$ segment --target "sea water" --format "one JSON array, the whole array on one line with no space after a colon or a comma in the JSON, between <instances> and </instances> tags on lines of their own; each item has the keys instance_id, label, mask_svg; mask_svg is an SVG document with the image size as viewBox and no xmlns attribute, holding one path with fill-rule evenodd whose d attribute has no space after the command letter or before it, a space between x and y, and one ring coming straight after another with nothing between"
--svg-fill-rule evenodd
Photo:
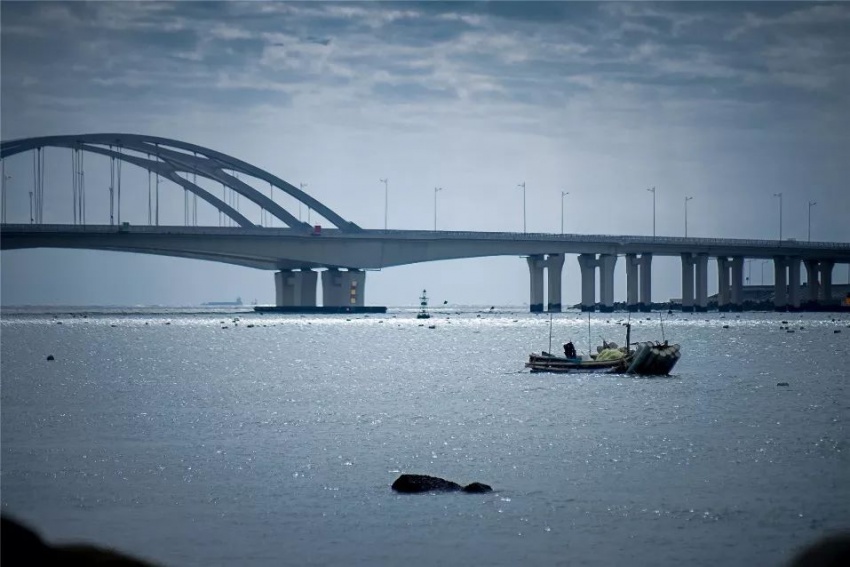
<instances>
[{"instance_id":1,"label":"sea water","mask_svg":"<svg viewBox=\"0 0 850 567\"><path fill-rule=\"evenodd\" d=\"M850 525L850 459L848 455L850 320L829 314L664 314L663 338L681 344L683 356L670 377L531 374L522 367L530 351L549 350L550 318L509 308L437 310L429 321L416 320L415 310L392 309L385 315L328 316L260 315L248 311L134 310L5 310L2 319L2 511L36 529L48 542L90 541L167 565L732 565L783 565L800 546ZM587 315L566 313L552 317L553 352L569 339L585 352L605 339L623 344L625 314L603 314ZM388 487L400 473L432 474L464 484L477 480L494 486L491 494L396 495ZM658 313L632 317L632 341L662 339Z\"/></svg>"}]
</instances>

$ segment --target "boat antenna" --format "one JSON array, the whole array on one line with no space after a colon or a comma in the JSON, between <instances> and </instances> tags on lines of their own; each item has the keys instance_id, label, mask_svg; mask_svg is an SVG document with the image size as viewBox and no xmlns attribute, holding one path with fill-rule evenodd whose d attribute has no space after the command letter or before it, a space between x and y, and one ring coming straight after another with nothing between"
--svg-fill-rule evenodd
<instances>
[{"instance_id":1,"label":"boat antenna","mask_svg":"<svg viewBox=\"0 0 850 567\"><path fill-rule=\"evenodd\" d=\"M549 321L549 347L548 352L551 353L552 351L552 313L550 310L549 316L550 314Z\"/></svg>"},{"instance_id":2,"label":"boat antenna","mask_svg":"<svg viewBox=\"0 0 850 567\"><path fill-rule=\"evenodd\" d=\"M664 332L663 317L663 313L659 313L660 318L660 322L662 335L662 340L666 341L665 335Z\"/></svg>"}]
</instances>

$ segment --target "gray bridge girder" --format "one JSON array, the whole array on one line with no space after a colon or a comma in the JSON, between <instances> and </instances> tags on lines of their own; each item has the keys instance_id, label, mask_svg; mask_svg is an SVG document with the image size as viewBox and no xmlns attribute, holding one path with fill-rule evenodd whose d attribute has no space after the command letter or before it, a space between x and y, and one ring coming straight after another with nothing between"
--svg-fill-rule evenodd
<instances>
[{"instance_id":1,"label":"gray bridge girder","mask_svg":"<svg viewBox=\"0 0 850 567\"><path fill-rule=\"evenodd\" d=\"M0 234L0 249L13 249L46 247L118 250L212 260L267 269L331 266L355 269L376 269L430 261L507 255L520 256L543 254L610 254L614 255L651 253L656 256L680 256L683 252L713 256L741 256L749 258L770 258L785 256L850 263L850 243L785 243L728 239L663 238L592 235L543 235L500 233L475 233L365 230L353 233L325 229L320 236L308 235L298 230L265 228L135 227L125 230L116 226L4 225Z\"/></svg>"}]
</instances>

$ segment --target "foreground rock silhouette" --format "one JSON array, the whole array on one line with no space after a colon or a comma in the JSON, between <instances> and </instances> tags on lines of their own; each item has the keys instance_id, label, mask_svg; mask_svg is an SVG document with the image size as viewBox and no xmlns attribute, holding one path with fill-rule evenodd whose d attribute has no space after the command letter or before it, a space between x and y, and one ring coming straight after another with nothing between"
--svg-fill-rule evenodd
<instances>
[{"instance_id":1,"label":"foreground rock silhouette","mask_svg":"<svg viewBox=\"0 0 850 567\"><path fill-rule=\"evenodd\" d=\"M25 566L89 566L93 565L105 567L154 567L154 564L110 549L82 543L52 545L44 541L37 533L20 523L5 516L0 519L0 536L2 543L0 550L0 562L4 567Z\"/></svg>"},{"instance_id":2,"label":"foreground rock silhouette","mask_svg":"<svg viewBox=\"0 0 850 567\"><path fill-rule=\"evenodd\" d=\"M460 484L437 477L425 475L409 474L402 474L391 486L392 490L401 493L448 492L486 493L492 491L491 486L478 482L474 482L466 486L461 486Z\"/></svg>"}]
</instances>

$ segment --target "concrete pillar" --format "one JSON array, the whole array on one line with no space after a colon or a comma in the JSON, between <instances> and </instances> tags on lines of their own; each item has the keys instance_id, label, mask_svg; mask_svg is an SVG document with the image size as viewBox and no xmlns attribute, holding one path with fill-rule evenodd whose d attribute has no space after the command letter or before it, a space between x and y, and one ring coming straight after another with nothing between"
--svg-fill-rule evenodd
<instances>
[{"instance_id":1,"label":"concrete pillar","mask_svg":"<svg viewBox=\"0 0 850 567\"><path fill-rule=\"evenodd\" d=\"M365 305L365 286L366 272L362 270L349 270L350 284L350 304L353 306L361 307Z\"/></svg>"},{"instance_id":2,"label":"concrete pillar","mask_svg":"<svg viewBox=\"0 0 850 567\"><path fill-rule=\"evenodd\" d=\"M786 275L787 261L785 257L779 256L773 258L774 263L775 277L774 303L776 311L785 311L787 308L787 286Z\"/></svg>"},{"instance_id":3,"label":"concrete pillar","mask_svg":"<svg viewBox=\"0 0 850 567\"><path fill-rule=\"evenodd\" d=\"M338 307L344 305L344 301L342 287L342 276L340 270L336 268L330 268L321 273L322 286L323 306L328 307Z\"/></svg>"},{"instance_id":4,"label":"concrete pillar","mask_svg":"<svg viewBox=\"0 0 850 567\"><path fill-rule=\"evenodd\" d=\"M594 254L580 254L578 258L581 274L582 288L581 311L595 311L595 294L596 290L595 273L596 267L598 263Z\"/></svg>"},{"instance_id":5,"label":"concrete pillar","mask_svg":"<svg viewBox=\"0 0 850 567\"><path fill-rule=\"evenodd\" d=\"M694 265L695 263L693 255L689 253L681 253L682 265L682 312L694 312Z\"/></svg>"},{"instance_id":6,"label":"concrete pillar","mask_svg":"<svg viewBox=\"0 0 850 567\"><path fill-rule=\"evenodd\" d=\"M543 311L544 294L543 283L543 273L544 263L542 255L533 255L526 258L529 270L530 278L530 312L536 313Z\"/></svg>"},{"instance_id":7,"label":"concrete pillar","mask_svg":"<svg viewBox=\"0 0 850 567\"><path fill-rule=\"evenodd\" d=\"M728 311L730 299L730 262L728 257L717 257L718 273L718 311Z\"/></svg>"},{"instance_id":8,"label":"concrete pillar","mask_svg":"<svg viewBox=\"0 0 850 567\"><path fill-rule=\"evenodd\" d=\"M707 285L708 274L707 270L708 262L708 254L698 254L696 257L696 273L695 277L696 293L696 300L695 311L703 312L707 311L708 300Z\"/></svg>"},{"instance_id":9,"label":"concrete pillar","mask_svg":"<svg viewBox=\"0 0 850 567\"><path fill-rule=\"evenodd\" d=\"M313 307L317 305L317 294L318 274L316 271L309 269L303 269L299 272L297 272L297 277L300 281L300 306L309 306Z\"/></svg>"},{"instance_id":10,"label":"concrete pillar","mask_svg":"<svg viewBox=\"0 0 850 567\"><path fill-rule=\"evenodd\" d=\"M736 311L741 311L743 306L743 257L737 256L731 258L731 310Z\"/></svg>"},{"instance_id":11,"label":"concrete pillar","mask_svg":"<svg viewBox=\"0 0 850 567\"><path fill-rule=\"evenodd\" d=\"M819 299L819 261L810 259L805 261L807 273L808 299L808 303L817 303Z\"/></svg>"},{"instance_id":12,"label":"concrete pillar","mask_svg":"<svg viewBox=\"0 0 850 567\"><path fill-rule=\"evenodd\" d=\"M789 279L788 283L789 289L789 294L788 303L791 308L796 310L800 308L800 303L801 259L797 257L790 257L788 260L788 265Z\"/></svg>"},{"instance_id":13,"label":"concrete pillar","mask_svg":"<svg viewBox=\"0 0 850 567\"><path fill-rule=\"evenodd\" d=\"M819 270L820 272L820 280L821 284L820 289L820 300L822 304L826 304L832 301L832 273L834 266L834 262L826 260L820 262Z\"/></svg>"},{"instance_id":14,"label":"concrete pillar","mask_svg":"<svg viewBox=\"0 0 850 567\"><path fill-rule=\"evenodd\" d=\"M289 307L308 306L316 306L317 273L309 269L303 269L299 271L289 270L282 270L275 273L276 305Z\"/></svg>"},{"instance_id":15,"label":"concrete pillar","mask_svg":"<svg viewBox=\"0 0 850 567\"><path fill-rule=\"evenodd\" d=\"M546 261L548 282L548 301L547 310L550 312L562 312L561 294L562 282L562 273L565 258L563 254L549 254Z\"/></svg>"},{"instance_id":16,"label":"concrete pillar","mask_svg":"<svg viewBox=\"0 0 850 567\"><path fill-rule=\"evenodd\" d=\"M638 285L639 263L636 254L626 254L626 261L627 289L627 310L633 312L638 310Z\"/></svg>"},{"instance_id":17,"label":"concrete pillar","mask_svg":"<svg viewBox=\"0 0 850 567\"><path fill-rule=\"evenodd\" d=\"M648 312L651 311L652 302L651 295L651 269L652 255L647 253L642 253L640 259L640 278L639 307L640 311Z\"/></svg>"},{"instance_id":18,"label":"concrete pillar","mask_svg":"<svg viewBox=\"0 0 850 567\"><path fill-rule=\"evenodd\" d=\"M296 295L295 290L293 274L293 270L283 270L275 272L274 276L276 297L275 306L297 306L296 297L300 300L300 289Z\"/></svg>"},{"instance_id":19,"label":"concrete pillar","mask_svg":"<svg viewBox=\"0 0 850 567\"><path fill-rule=\"evenodd\" d=\"M600 312L612 312L614 308L614 274L617 256L609 254L602 254L599 256L600 276Z\"/></svg>"}]
</instances>

